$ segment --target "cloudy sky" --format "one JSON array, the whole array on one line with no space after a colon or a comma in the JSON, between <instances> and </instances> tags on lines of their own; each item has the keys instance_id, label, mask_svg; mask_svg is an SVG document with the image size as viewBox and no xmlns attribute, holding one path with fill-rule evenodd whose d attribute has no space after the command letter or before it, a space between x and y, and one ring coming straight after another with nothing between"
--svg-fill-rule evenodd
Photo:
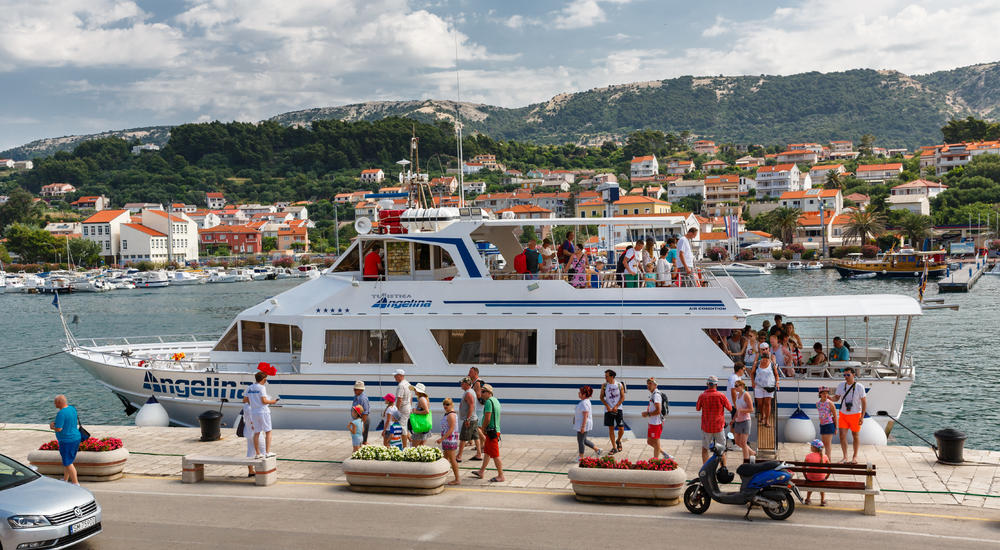
<instances>
[{"instance_id":1,"label":"cloudy sky","mask_svg":"<svg viewBox=\"0 0 1000 550\"><path fill-rule=\"evenodd\" d=\"M39 138L152 125L214 120L256 120L291 110L372 100L456 98L455 59L458 51L463 99L513 107L544 100L556 94L611 84L688 75L779 74L859 68L890 68L916 74L1000 59L1000 42L995 39L995 22L1000 20L1000 2L976 0L961 2L842 0L677 1L669 0L273 0L0 0L0 150Z\"/></svg>"}]
</instances>

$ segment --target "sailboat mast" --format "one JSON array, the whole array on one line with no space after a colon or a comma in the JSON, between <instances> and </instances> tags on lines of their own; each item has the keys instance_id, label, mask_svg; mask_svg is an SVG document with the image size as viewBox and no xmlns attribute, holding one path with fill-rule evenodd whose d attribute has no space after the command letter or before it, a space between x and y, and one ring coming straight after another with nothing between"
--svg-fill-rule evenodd
<instances>
[{"instance_id":1,"label":"sailboat mast","mask_svg":"<svg viewBox=\"0 0 1000 550\"><path fill-rule=\"evenodd\" d=\"M455 121L457 133L457 143L458 173L460 200L458 205L465 208L464 181L464 169L462 137L462 128L460 108L461 97L460 92L460 74L457 35L455 37L455 54L456 76L456 104L455 102L456 116Z\"/></svg>"}]
</instances>

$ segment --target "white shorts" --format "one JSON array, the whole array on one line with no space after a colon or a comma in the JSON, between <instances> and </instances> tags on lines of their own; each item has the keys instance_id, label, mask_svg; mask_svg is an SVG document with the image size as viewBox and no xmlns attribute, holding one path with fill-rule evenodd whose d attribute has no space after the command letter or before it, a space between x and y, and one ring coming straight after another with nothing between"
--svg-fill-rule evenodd
<instances>
[{"instance_id":1,"label":"white shorts","mask_svg":"<svg viewBox=\"0 0 1000 550\"><path fill-rule=\"evenodd\" d=\"M754 388L754 397L760 399L760 398L773 397L775 392L767 392L762 386L758 386Z\"/></svg>"},{"instance_id":2,"label":"white shorts","mask_svg":"<svg viewBox=\"0 0 1000 550\"><path fill-rule=\"evenodd\" d=\"M399 422L402 428L402 434L405 436L409 436L409 428L408 424L409 424L410 413L402 413L401 411Z\"/></svg>"},{"instance_id":3,"label":"white shorts","mask_svg":"<svg viewBox=\"0 0 1000 550\"><path fill-rule=\"evenodd\" d=\"M269 432L272 430L271 419L271 415L269 411L265 409L264 411L258 412L251 412L251 422L254 433Z\"/></svg>"},{"instance_id":4,"label":"white shorts","mask_svg":"<svg viewBox=\"0 0 1000 550\"><path fill-rule=\"evenodd\" d=\"M253 458L256 454L256 450L254 446L254 435L247 425L244 433L247 444L247 449L246 454L247 458Z\"/></svg>"}]
</instances>

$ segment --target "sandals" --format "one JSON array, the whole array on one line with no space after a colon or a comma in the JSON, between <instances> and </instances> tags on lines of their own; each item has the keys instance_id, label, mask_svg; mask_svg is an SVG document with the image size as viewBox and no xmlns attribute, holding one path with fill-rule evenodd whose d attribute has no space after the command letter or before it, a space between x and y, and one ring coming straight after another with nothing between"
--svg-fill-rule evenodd
<instances>
[{"instance_id":1,"label":"sandals","mask_svg":"<svg viewBox=\"0 0 1000 550\"><path fill-rule=\"evenodd\" d=\"M490 479L489 478L489 482L494 483L505 482L505 479L501 479L498 477L494 477Z\"/></svg>"},{"instance_id":2,"label":"sandals","mask_svg":"<svg viewBox=\"0 0 1000 550\"><path fill-rule=\"evenodd\" d=\"M623 447L621 441L619 440L616 442L617 452L621 452L623 451Z\"/></svg>"},{"instance_id":3,"label":"sandals","mask_svg":"<svg viewBox=\"0 0 1000 550\"><path fill-rule=\"evenodd\" d=\"M482 474L478 471L474 471L470 472L471 475L479 479L483 479L483 474Z\"/></svg>"}]
</instances>

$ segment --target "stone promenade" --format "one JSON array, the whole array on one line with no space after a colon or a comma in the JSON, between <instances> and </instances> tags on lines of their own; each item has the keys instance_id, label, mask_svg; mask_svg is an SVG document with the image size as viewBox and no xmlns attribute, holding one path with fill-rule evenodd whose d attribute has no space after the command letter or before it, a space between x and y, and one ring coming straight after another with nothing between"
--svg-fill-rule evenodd
<instances>
[{"instance_id":1,"label":"stone promenade","mask_svg":"<svg viewBox=\"0 0 1000 550\"><path fill-rule=\"evenodd\" d=\"M877 484L883 491L877 500L884 503L949 505L1000 508L1000 498L939 494L944 491L1000 496L1000 452L971 450L965 452L966 465L948 466L936 463L933 451L925 447L892 446L878 447L864 446L860 463L871 462L877 466ZM236 437L232 429L224 429L222 441L199 442L200 431L188 428L143 428L132 426L87 426L93 437L121 437L131 453L125 472L133 476L181 476L181 455L190 453L244 456L246 440ZM510 491L520 489L565 491L572 490L566 473L576 460L576 437L558 436L503 435L502 455L507 482L493 484L473 478L468 471L479 467L479 462L469 461L470 451L461 465L464 485L488 486ZM350 437L346 431L278 430L273 433L273 450L278 454L279 482L303 481L345 483L340 463L351 454ZM0 424L0 452L24 462L29 451L54 438L45 425ZM693 478L701 463L699 441L663 440L663 446ZM650 451L643 440L631 440L624 443L624 452L618 455L634 461L650 457ZM803 461L809 447L804 444L781 444L778 458ZM206 471L207 477L227 477L245 479L246 471L243 467L213 467ZM829 494L827 500L861 504L862 496ZM599 447L607 448L609 442L592 431L592 438ZM735 451L728 454L731 464L737 464L742 456ZM834 459L840 459L839 446L834 446ZM381 438L373 438L373 443L381 443Z\"/></svg>"}]
</instances>

